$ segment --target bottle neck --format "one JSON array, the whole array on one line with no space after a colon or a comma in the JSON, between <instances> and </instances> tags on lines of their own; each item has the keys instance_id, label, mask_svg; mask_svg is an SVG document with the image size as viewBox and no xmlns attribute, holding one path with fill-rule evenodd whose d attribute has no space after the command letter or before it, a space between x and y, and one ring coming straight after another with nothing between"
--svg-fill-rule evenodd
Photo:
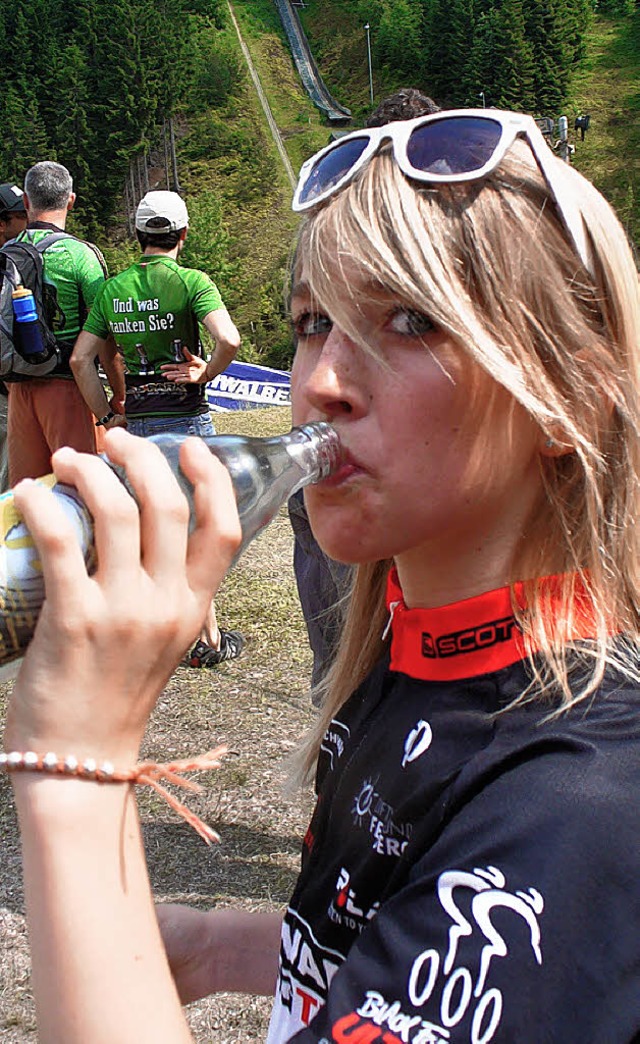
<instances>
[{"instance_id":1,"label":"bottle neck","mask_svg":"<svg viewBox=\"0 0 640 1044\"><path fill-rule=\"evenodd\" d=\"M295 461L311 483L319 481L333 473L339 467L343 457L343 451L337 433L327 422L314 422L294 428L289 433L278 437L278 441L286 445L289 456Z\"/></svg>"}]
</instances>

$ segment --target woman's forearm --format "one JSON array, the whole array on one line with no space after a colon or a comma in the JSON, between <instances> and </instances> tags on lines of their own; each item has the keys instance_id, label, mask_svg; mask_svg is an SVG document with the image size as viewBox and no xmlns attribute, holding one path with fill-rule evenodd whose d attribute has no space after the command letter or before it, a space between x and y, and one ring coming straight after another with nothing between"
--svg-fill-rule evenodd
<instances>
[{"instance_id":1,"label":"woman's forearm","mask_svg":"<svg viewBox=\"0 0 640 1044\"><path fill-rule=\"evenodd\" d=\"M233 909L202 911L176 904L163 904L157 907L157 915L171 968L181 1000L184 1004L216 992L240 992L273 996L276 984L282 914L269 912L250 912Z\"/></svg>"},{"instance_id":2,"label":"woman's forearm","mask_svg":"<svg viewBox=\"0 0 640 1044\"><path fill-rule=\"evenodd\" d=\"M100 784L70 779L51 779L24 773L13 777L23 842L25 887L40 1041L44 1044L114 1044L136 1044L145 1039L175 1044L192 1040L185 1020L160 941L143 851L133 789L123 784Z\"/></svg>"}]
</instances>

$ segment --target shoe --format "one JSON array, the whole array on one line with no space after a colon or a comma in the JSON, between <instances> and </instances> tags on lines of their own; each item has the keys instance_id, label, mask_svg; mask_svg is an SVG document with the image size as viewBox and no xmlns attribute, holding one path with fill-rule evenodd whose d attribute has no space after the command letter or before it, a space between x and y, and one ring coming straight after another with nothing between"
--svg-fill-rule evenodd
<instances>
[{"instance_id":1,"label":"shoe","mask_svg":"<svg viewBox=\"0 0 640 1044\"><path fill-rule=\"evenodd\" d=\"M196 668L213 667L225 661L237 658L241 653L245 644L245 640L241 633L236 631L225 631L220 629L220 649L215 649L199 639L185 659L187 665Z\"/></svg>"}]
</instances>

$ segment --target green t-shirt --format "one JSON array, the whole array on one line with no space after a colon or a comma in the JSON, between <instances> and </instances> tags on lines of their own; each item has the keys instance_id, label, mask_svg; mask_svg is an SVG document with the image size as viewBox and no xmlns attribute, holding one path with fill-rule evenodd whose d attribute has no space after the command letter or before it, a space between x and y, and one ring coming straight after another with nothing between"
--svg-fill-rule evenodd
<instances>
[{"instance_id":1,"label":"green t-shirt","mask_svg":"<svg viewBox=\"0 0 640 1044\"><path fill-rule=\"evenodd\" d=\"M47 315L53 317L51 325L59 344L67 347L69 356L99 289L104 285L107 272L105 260L95 246L67 235L46 249L43 255L44 288L43 293ZM35 244L58 229L52 225L41 228L31 228L21 233L16 237L18 241L27 239ZM47 376L72 376L67 361Z\"/></svg>"},{"instance_id":2,"label":"green t-shirt","mask_svg":"<svg viewBox=\"0 0 640 1044\"><path fill-rule=\"evenodd\" d=\"M198 323L209 313L224 307L219 291L210 278L203 272L181 266L173 259L164 255L143 255L140 260L106 282L96 297L83 329L103 339L112 334L125 362L127 391L126 412L131 416L194 415L206 411L205 385L179 385L166 380L161 374L160 366L183 356L178 352L183 344L195 355L202 355Z\"/></svg>"}]
</instances>

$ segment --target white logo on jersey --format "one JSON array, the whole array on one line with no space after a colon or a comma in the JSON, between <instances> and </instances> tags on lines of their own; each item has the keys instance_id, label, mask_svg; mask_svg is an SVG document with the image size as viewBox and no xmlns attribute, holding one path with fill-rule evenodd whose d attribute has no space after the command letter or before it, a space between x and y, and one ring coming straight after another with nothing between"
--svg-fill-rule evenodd
<instances>
[{"instance_id":1,"label":"white logo on jersey","mask_svg":"<svg viewBox=\"0 0 640 1044\"><path fill-rule=\"evenodd\" d=\"M432 729L428 722L420 719L408 735L405 741L404 748L404 755L401 766L403 769L408 764L414 761L427 751L431 744L433 737Z\"/></svg>"}]
</instances>

